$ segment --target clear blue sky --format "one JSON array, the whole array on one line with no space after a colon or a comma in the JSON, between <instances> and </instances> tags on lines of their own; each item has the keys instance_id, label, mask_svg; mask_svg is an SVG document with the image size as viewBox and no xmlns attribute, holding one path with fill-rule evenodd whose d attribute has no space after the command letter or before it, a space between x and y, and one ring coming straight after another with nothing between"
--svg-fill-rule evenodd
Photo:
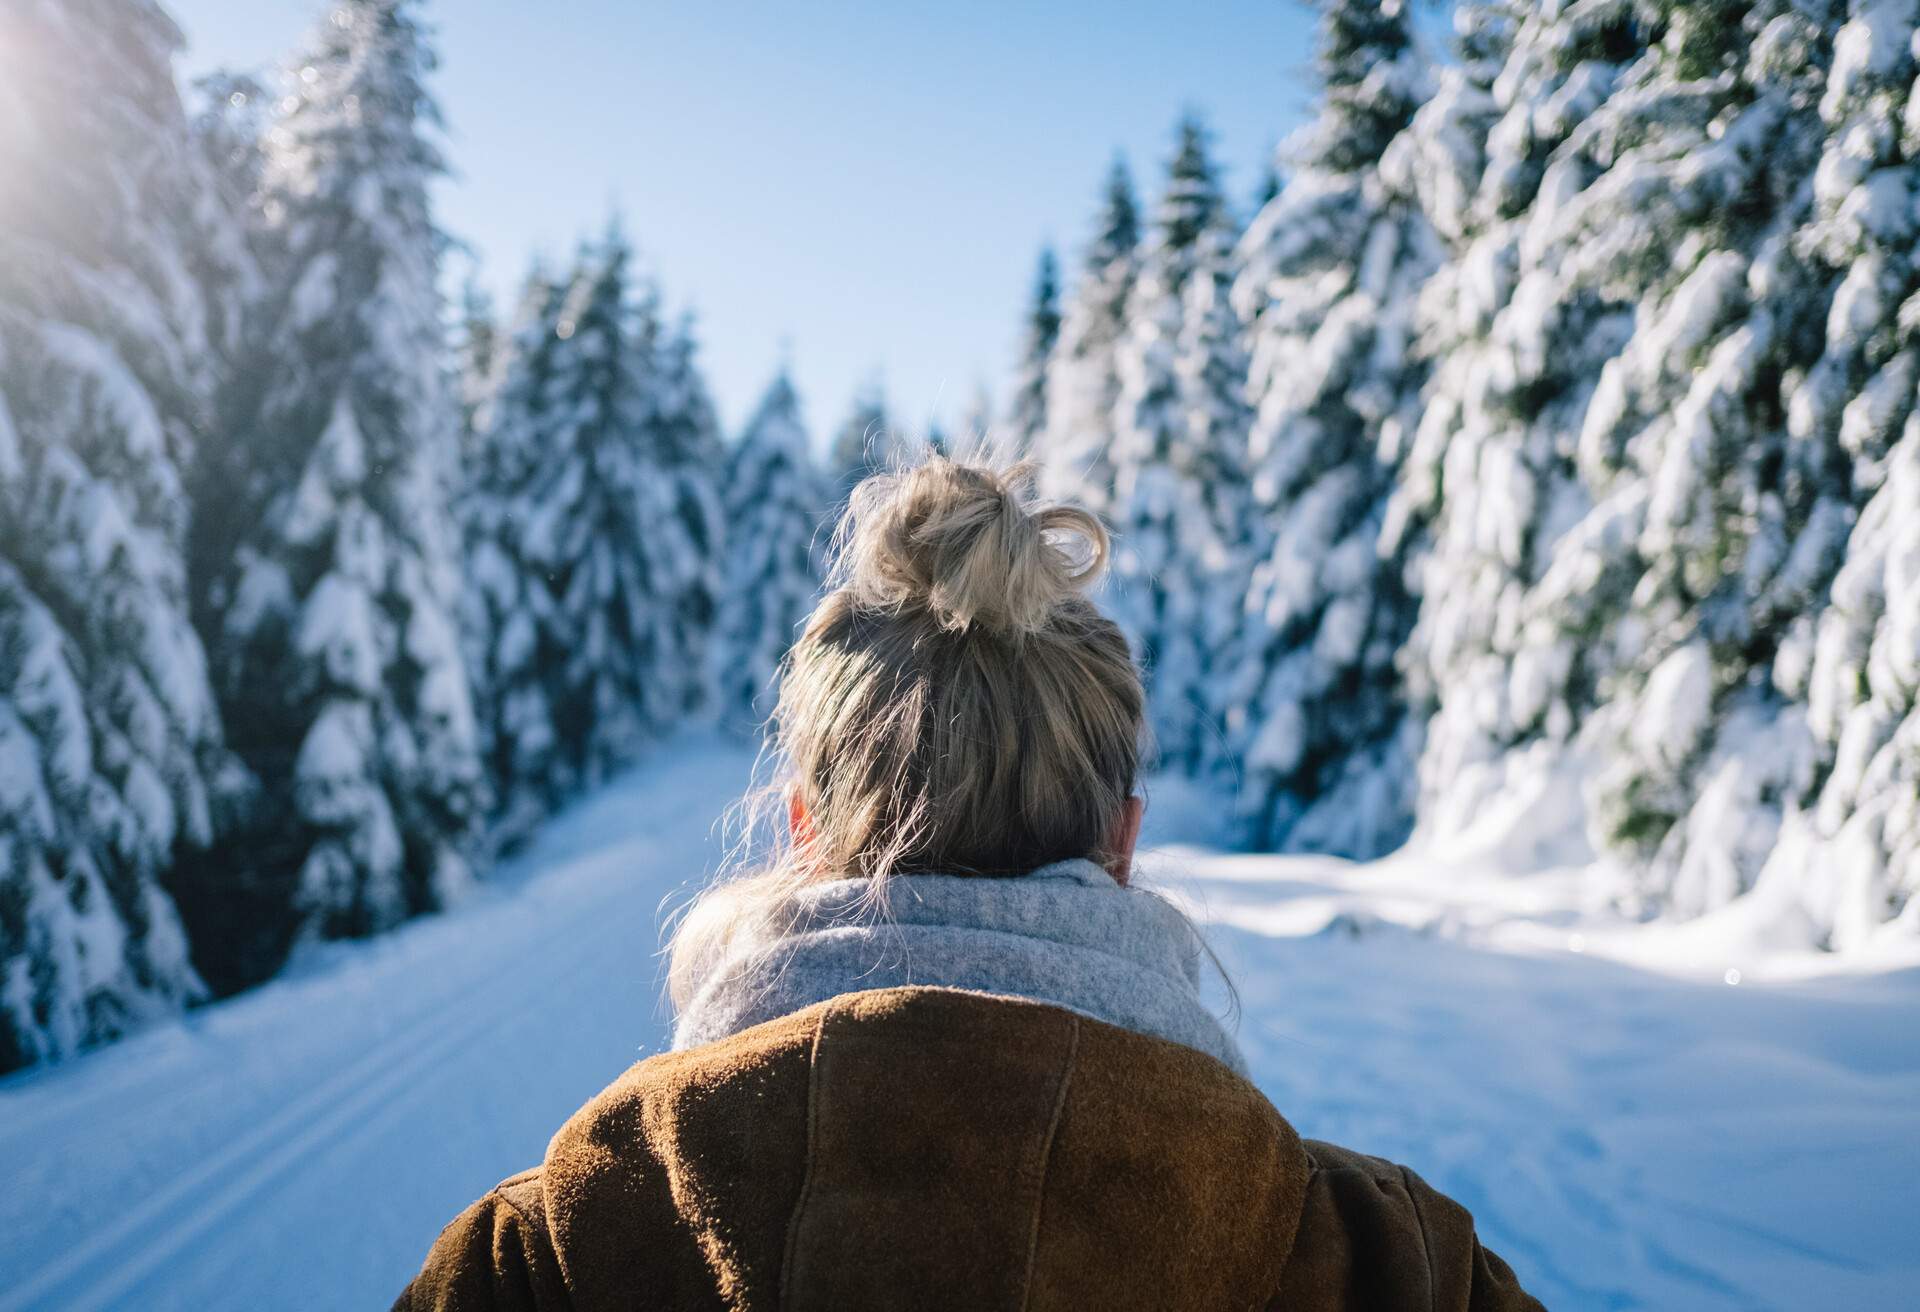
<instances>
[{"instance_id":1,"label":"clear blue sky","mask_svg":"<svg viewBox=\"0 0 1920 1312\"><path fill-rule=\"evenodd\" d=\"M729 430L745 416L788 345L815 437L841 421L860 382L881 370L898 425L957 419L982 380L1001 393L1015 354L1022 312L1040 244L1053 240L1074 271L1110 156L1125 151L1148 198L1157 187L1178 112L1191 104L1210 119L1231 192L1243 207L1275 140L1303 119L1309 105L1313 12L1292 0L1208 4L986 0L936 5L840 0L795 4L642 0L444 0L429 7L443 64L437 79L455 174L441 193L441 223L478 252L483 280L505 306L533 254L564 255L617 205L672 304L698 312L704 356ZM325 7L321 0L164 0L189 37L184 72L275 66Z\"/></svg>"}]
</instances>

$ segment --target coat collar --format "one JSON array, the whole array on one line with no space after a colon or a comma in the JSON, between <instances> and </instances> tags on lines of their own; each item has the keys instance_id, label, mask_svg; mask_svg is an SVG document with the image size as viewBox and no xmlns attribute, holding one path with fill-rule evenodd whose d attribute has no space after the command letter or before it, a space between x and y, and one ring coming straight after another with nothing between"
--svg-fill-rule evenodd
<instances>
[{"instance_id":1,"label":"coat collar","mask_svg":"<svg viewBox=\"0 0 1920 1312\"><path fill-rule=\"evenodd\" d=\"M675 1030L674 1047L691 1048L844 994L925 984L1044 1002L1139 1033L1196 1048L1244 1075L1245 1061L1232 1037L1200 997L1201 940L1186 917L1157 894L1120 886L1094 862L1071 859L1011 878L916 875L805 884L756 916L754 926L729 937L720 958L704 964Z\"/></svg>"}]
</instances>

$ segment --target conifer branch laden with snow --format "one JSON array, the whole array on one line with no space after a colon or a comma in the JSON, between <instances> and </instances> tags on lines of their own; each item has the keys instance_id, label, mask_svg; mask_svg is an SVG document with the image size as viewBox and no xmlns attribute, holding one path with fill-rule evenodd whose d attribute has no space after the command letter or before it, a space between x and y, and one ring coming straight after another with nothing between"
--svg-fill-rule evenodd
<instances>
[{"instance_id":1,"label":"conifer branch laden with snow","mask_svg":"<svg viewBox=\"0 0 1920 1312\"><path fill-rule=\"evenodd\" d=\"M227 217L200 208L214 183L191 139L170 69L180 33L148 0L34 0L10 7L0 61L9 128L0 141L0 489L0 1069L70 1054L206 995L164 878L175 855L210 843L220 804L238 782L225 752L204 651L189 619L183 488L210 411L218 320L196 275L242 258Z\"/></svg>"},{"instance_id":2,"label":"conifer branch laden with snow","mask_svg":"<svg viewBox=\"0 0 1920 1312\"><path fill-rule=\"evenodd\" d=\"M1757 6L1738 29L1680 24L1627 74L1595 121L1600 136L1620 139L1607 168L1564 213L1585 253L1571 275L1577 285L1640 284L1631 337L1602 370L1580 432L1577 461L1600 518L1635 533L1602 546L1627 553L1635 583L1616 614L1601 616L1615 666L1598 690L1606 700L1588 732L1606 759L1592 786L1592 826L1599 842L1630 857L1657 898L1686 914L1717 907L1751 888L1780 824L1781 803L1805 768L1797 716L1774 685L1773 660L1793 620L1824 601L1852 514L1834 456L1793 437L1783 418L1818 345L1803 328L1803 307L1821 303L1831 277L1801 254L1793 233L1805 222L1820 133L1810 111L1818 99L1828 33L1788 7ZM1548 577L1562 580L1603 567L1571 554L1553 562ZM1585 553L1598 538L1575 530L1567 540Z\"/></svg>"},{"instance_id":3,"label":"conifer branch laden with snow","mask_svg":"<svg viewBox=\"0 0 1920 1312\"><path fill-rule=\"evenodd\" d=\"M1798 619L1776 660L1776 685L1805 705L1814 758L1805 789L1791 802L1781 836L1757 879L1758 892L1804 917L1813 935L1839 949L1864 946L1889 924L1920 930L1920 399L1920 263L1913 254L1920 227L1920 9L1910 3L1856 3L1834 39L1831 65L1819 110L1826 131L1814 184L1813 217L1798 240L1838 275L1820 358L1807 375L1787 419L1791 435L1828 454L1838 445L1860 507L1826 608Z\"/></svg>"}]
</instances>

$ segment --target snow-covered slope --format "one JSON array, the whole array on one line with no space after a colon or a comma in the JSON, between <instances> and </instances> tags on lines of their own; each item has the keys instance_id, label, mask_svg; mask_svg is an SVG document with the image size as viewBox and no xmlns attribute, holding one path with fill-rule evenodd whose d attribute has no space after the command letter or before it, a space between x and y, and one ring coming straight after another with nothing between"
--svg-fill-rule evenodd
<instances>
[{"instance_id":1,"label":"snow-covered slope","mask_svg":"<svg viewBox=\"0 0 1920 1312\"><path fill-rule=\"evenodd\" d=\"M1553 1308L1898 1308L1920 1279L1909 1231L1920 1152L1909 1131L1920 1096L1920 965L1822 974L1809 959L1771 955L1724 923L1712 932L1629 930L1582 914L1579 877L1435 879L1411 859L1360 867L1327 859L1229 856L1186 844L1225 810L1218 800L1168 783L1157 789L1149 876L1201 909L1241 998L1239 1031L1260 1083L1303 1132L1401 1159L1474 1210L1486 1238ZM360 947L328 946L272 985L78 1061L0 1081L0 1308L376 1308L397 1292L444 1221L500 1177L536 1161L559 1121L627 1064L665 1042L655 953L661 905L715 862L712 820L748 778L748 754L708 738L686 737L555 823L474 903Z\"/></svg>"}]
</instances>

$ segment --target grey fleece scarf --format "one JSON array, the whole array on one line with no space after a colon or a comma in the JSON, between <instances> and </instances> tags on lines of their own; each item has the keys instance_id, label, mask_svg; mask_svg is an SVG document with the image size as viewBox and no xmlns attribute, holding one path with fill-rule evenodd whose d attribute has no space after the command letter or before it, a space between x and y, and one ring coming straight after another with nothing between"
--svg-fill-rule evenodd
<instances>
[{"instance_id":1,"label":"grey fleece scarf","mask_svg":"<svg viewBox=\"0 0 1920 1312\"><path fill-rule=\"evenodd\" d=\"M1245 1075L1246 1065L1236 1043L1199 999L1200 944L1188 921L1160 898L1120 886L1091 860L1056 862L1020 877L895 876L889 881L887 913L876 917L870 908L871 882L854 878L803 886L767 920L786 929L737 936L719 959L698 964L693 997L677 1019L673 1047L696 1047L844 993L916 984L1033 999L1205 1052Z\"/></svg>"}]
</instances>

